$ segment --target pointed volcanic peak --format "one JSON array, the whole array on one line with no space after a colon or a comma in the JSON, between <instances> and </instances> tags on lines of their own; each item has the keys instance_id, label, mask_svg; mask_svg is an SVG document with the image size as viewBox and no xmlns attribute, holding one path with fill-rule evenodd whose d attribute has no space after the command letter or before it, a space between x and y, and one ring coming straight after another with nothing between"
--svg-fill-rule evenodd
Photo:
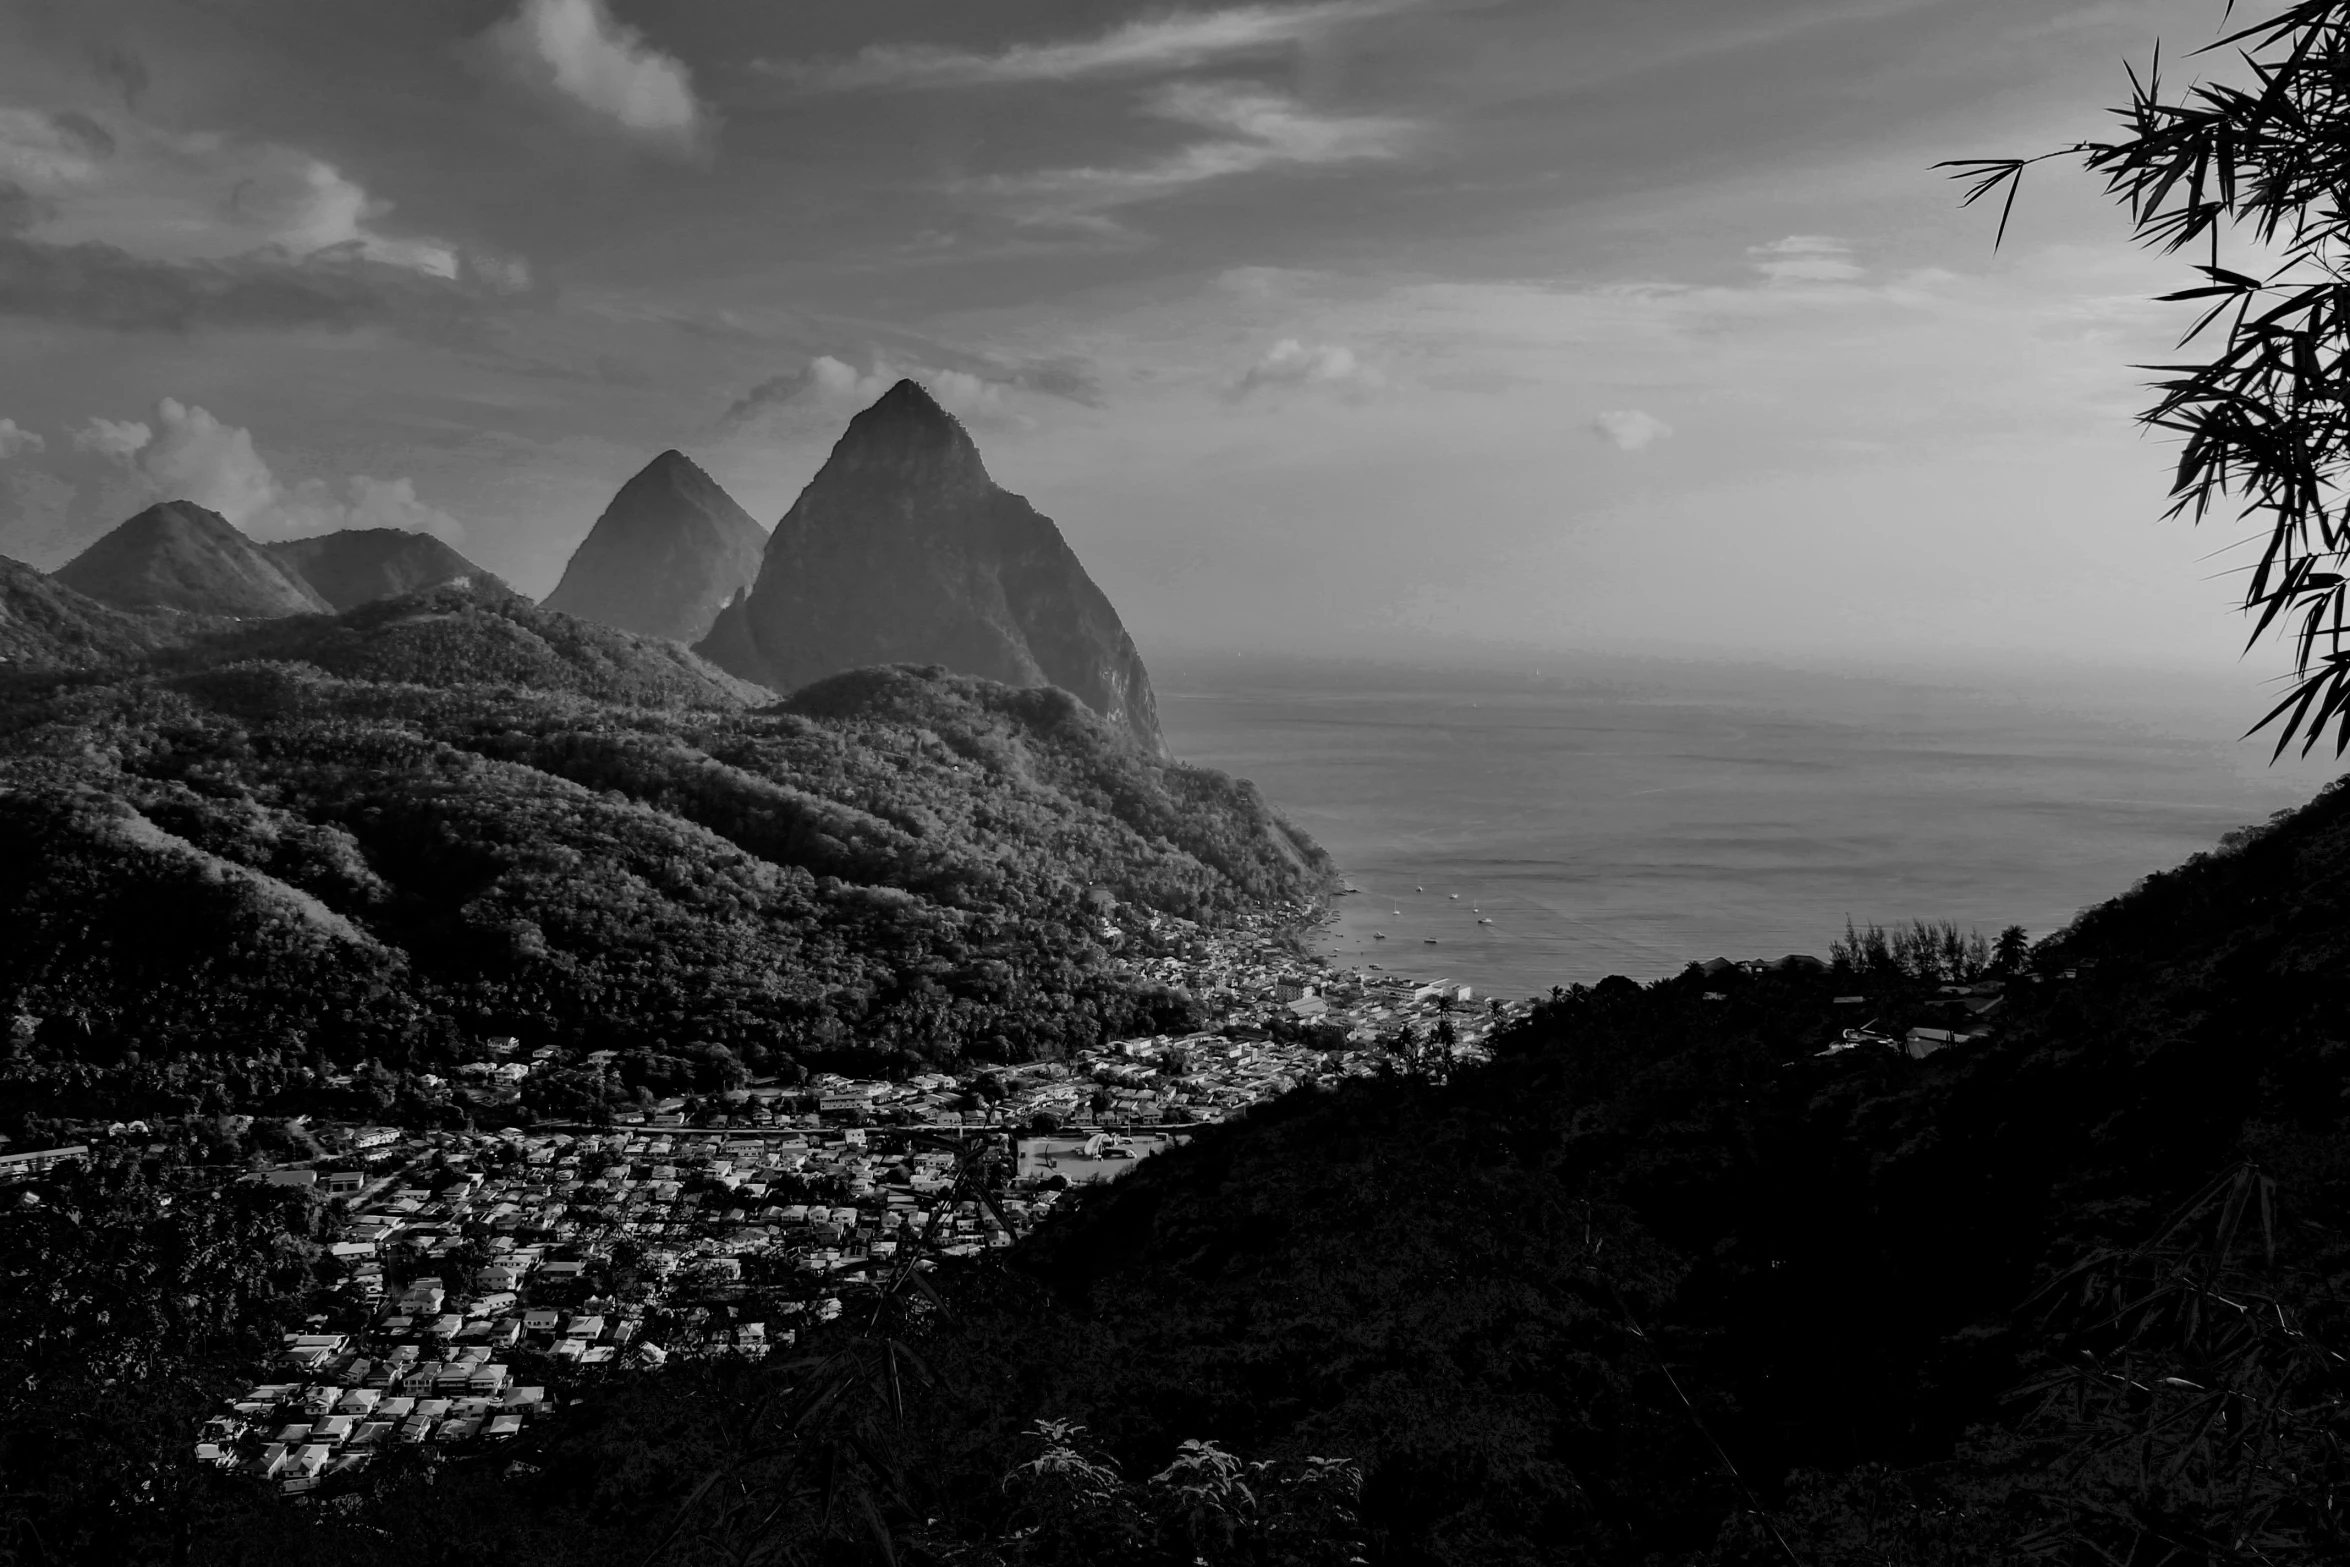
<instances>
[{"instance_id":1,"label":"pointed volcanic peak","mask_svg":"<svg viewBox=\"0 0 2350 1567\"><path fill-rule=\"evenodd\" d=\"M771 537L752 592L725 607L696 651L741 678L784 691L851 669L882 664L930 664L1020 687L1054 686L1068 691L1146 752L1163 752L1150 678L1118 615L1049 519L992 481L966 429L917 384L903 380L856 418Z\"/></svg>"},{"instance_id":2,"label":"pointed volcanic peak","mask_svg":"<svg viewBox=\"0 0 2350 1567\"><path fill-rule=\"evenodd\" d=\"M265 618L327 611L330 605L298 575L216 513L183 500L155 504L105 535L54 574L57 581L107 605L133 611L161 611L242 618Z\"/></svg>"},{"instance_id":3,"label":"pointed volcanic peak","mask_svg":"<svg viewBox=\"0 0 2350 1567\"><path fill-rule=\"evenodd\" d=\"M348 530L265 545L267 552L305 582L337 612L369 602L457 582L476 581L500 587L505 585L437 537L400 529L379 528Z\"/></svg>"},{"instance_id":4,"label":"pointed volcanic peak","mask_svg":"<svg viewBox=\"0 0 2350 1567\"><path fill-rule=\"evenodd\" d=\"M768 537L746 511L699 466L676 450L661 453L619 490L573 556L545 607L615 628L692 643L706 635L723 605L755 578Z\"/></svg>"}]
</instances>

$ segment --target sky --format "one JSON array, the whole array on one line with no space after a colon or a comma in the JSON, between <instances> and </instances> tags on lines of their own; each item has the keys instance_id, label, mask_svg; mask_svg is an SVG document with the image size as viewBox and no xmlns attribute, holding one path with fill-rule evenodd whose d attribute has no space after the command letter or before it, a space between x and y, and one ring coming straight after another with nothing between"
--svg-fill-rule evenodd
<instances>
[{"instance_id":1,"label":"sky","mask_svg":"<svg viewBox=\"0 0 2350 1567\"><path fill-rule=\"evenodd\" d=\"M1025 0L0 0L0 550L49 569L146 502L175 494L213 506L258 538L387 525L436 532L526 592L545 593L613 490L664 447L682 447L772 525L856 410L901 375L919 378L968 423L997 479L1057 520L1145 651L1599 650L1893 665L1984 662L2187 671L2263 691L2283 656L2242 649L2227 525L2162 521L2169 451L2131 421L2186 318L2150 297L2183 284L2176 263L2140 252L2093 182L2057 163L2033 172L2005 247L1932 164L1942 157L2037 152L2095 133L2158 36L2172 59L2217 35L2219 0L1288 0L1166 5Z\"/></svg>"}]
</instances>

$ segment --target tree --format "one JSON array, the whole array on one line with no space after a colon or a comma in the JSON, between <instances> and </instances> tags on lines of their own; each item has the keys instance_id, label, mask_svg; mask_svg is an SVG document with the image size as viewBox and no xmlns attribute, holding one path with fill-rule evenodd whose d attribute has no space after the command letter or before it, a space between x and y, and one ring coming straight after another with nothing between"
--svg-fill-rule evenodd
<instances>
[{"instance_id":1,"label":"tree","mask_svg":"<svg viewBox=\"0 0 2350 1567\"><path fill-rule=\"evenodd\" d=\"M2084 140L2034 157L1951 159L1943 165L1968 182L1967 205L2002 194L1998 238L2003 239L2024 168L2049 159L2078 160L2129 211L2137 240L2170 255L2205 247L2192 284L2161 298L2201 308L2180 345L2203 344L2205 358L2155 366L2157 401L2139 417L2147 426L2182 437L2169 513L2199 522L2217 505L2266 522L2267 542L2246 580L2242 607L2255 621L2248 647L2274 628L2290 640L2296 665L2294 687L2252 730L2277 725L2277 756L2298 737L2305 755L2332 725L2338 755L2350 746L2350 506L2341 494L2350 447L2350 206L2339 199L2350 172L2350 0L2305 0L2197 51L2235 50L2251 75L2243 85L2204 81L2167 96L2158 52L2145 72L2130 70L2130 103L2117 111L2127 134L2113 141ZM2239 269L2221 264L2223 238L2252 252Z\"/></svg>"}]
</instances>

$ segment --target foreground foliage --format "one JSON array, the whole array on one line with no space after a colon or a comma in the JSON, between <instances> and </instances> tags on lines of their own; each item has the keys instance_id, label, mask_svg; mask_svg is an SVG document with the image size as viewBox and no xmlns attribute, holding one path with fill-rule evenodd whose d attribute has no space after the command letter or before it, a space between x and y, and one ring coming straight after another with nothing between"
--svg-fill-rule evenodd
<instances>
[{"instance_id":1,"label":"foreground foliage","mask_svg":"<svg viewBox=\"0 0 2350 1567\"><path fill-rule=\"evenodd\" d=\"M1945 164L1969 183L1968 204L2000 195L2003 239L2024 168L2049 158L2080 162L2129 213L2138 241L2167 254L2205 255L2187 270L2191 284L2162 298L2197 308L2179 347L2201 344L2205 356L2156 366L2158 400L2140 417L2147 426L2180 437L2170 513L2201 521L2216 508L2257 517L2267 532L2245 578L2242 606L2254 618L2253 643L2275 627L2294 649L2293 689L2255 728L2276 724L2278 754L2298 737L2306 754L2333 728L2338 755L2350 746L2350 517L2340 496L2350 465L2350 401L2345 395L2350 316L2342 307L2340 280L2350 260L2350 213L2338 196L2350 172L2350 2L2302 0L2224 34L2194 56L2234 55L2243 68L2235 81L2200 74L2182 91L2167 88L2158 49L2145 71L2131 71L2120 137L2084 140L2036 157L1967 158ZM2224 25L2247 21L2233 0L2213 6Z\"/></svg>"}]
</instances>

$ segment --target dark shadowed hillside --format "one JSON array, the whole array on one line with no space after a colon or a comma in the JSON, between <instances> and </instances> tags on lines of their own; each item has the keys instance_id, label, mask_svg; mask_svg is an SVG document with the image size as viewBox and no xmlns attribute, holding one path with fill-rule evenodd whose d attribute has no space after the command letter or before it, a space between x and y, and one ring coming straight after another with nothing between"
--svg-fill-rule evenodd
<instances>
[{"instance_id":1,"label":"dark shadowed hillside","mask_svg":"<svg viewBox=\"0 0 2350 1567\"><path fill-rule=\"evenodd\" d=\"M170 643L175 638L156 622L101 604L20 562L0 556L0 663L10 672L33 669L82 669L143 654Z\"/></svg>"},{"instance_id":2,"label":"dark shadowed hillside","mask_svg":"<svg viewBox=\"0 0 2350 1567\"><path fill-rule=\"evenodd\" d=\"M1995 1037L1918 1059L1879 1046L1819 1054L1852 1016L1931 1011L1934 979L1885 967L1702 975L1561 991L1484 1066L1444 1081L1409 1075L1294 1093L1092 1192L1008 1257L948 1267L878 1343L859 1317L802 1335L810 1360L694 1365L601 1385L530 1454L534 1473L450 1465L434 1481L395 1468L333 1528L347 1562L493 1554L516 1563L657 1561L672 1528L723 1541L776 1518L811 1558L1066 1565L1097 1560L1084 1472L1040 1502L1039 1419L1133 1476L1163 1473L1192 1438L1298 1471L1332 1455L1361 1463L1358 1558L1367 1563L1969 1567L2020 1561L2339 1562L2345 1549L2338 1454L2350 1135L2337 974L2350 926L2350 791L2336 791L2087 915L2009 985ZM864 724L928 745L906 715L949 719L938 740L983 767L1021 694L995 689L959 724L953 687L907 673L816 688L797 722ZM240 1499L190 1560L297 1562L317 1549L311 1522ZM846 1522L771 1463L829 1430L856 1513ZM1307 1561L1308 1556L1191 1549L1129 1555L1147 1563ZM836 1387L803 1437L758 1413ZM360 967L377 960L309 915L312 948ZM722 1470L742 1489L715 1504L701 1478ZM2029 1377L2056 1398L2006 1398Z\"/></svg>"},{"instance_id":3,"label":"dark shadowed hillside","mask_svg":"<svg viewBox=\"0 0 2350 1567\"><path fill-rule=\"evenodd\" d=\"M671 643L595 627L487 590L444 589L344 614L230 632L138 671L18 697L0 709L0 1009L45 1021L4 1091L55 1114L83 1097L193 1107L226 1051L246 1056L258 1039L299 1058L418 1066L485 1030L677 1063L687 1082L819 1062L1025 1057L1179 1020L1187 1001L1134 988L1098 946L1085 888L1214 923L1319 888L1327 861L1278 824L1247 785L1143 756L1070 698L921 671L886 672L783 710Z\"/></svg>"},{"instance_id":4,"label":"dark shadowed hillside","mask_svg":"<svg viewBox=\"0 0 2350 1567\"><path fill-rule=\"evenodd\" d=\"M425 534L391 528L350 529L312 537L267 544L264 548L338 612L375 600L424 590L462 579L502 586L497 580L443 541Z\"/></svg>"},{"instance_id":5,"label":"dark shadowed hillside","mask_svg":"<svg viewBox=\"0 0 2350 1567\"><path fill-rule=\"evenodd\" d=\"M300 577L216 513L182 500L155 504L105 535L54 574L59 582L112 607L136 611L161 610L212 616L263 618L326 611L330 605Z\"/></svg>"},{"instance_id":6,"label":"dark shadowed hillside","mask_svg":"<svg viewBox=\"0 0 2350 1567\"><path fill-rule=\"evenodd\" d=\"M2133 1417L2083 1382L2083 1403L2039 1415L2004 1396L2036 1370L2124 1352L2198 1387L2244 1375L2242 1356L2080 1324L2066 1295L2032 1299L2064 1267L2109 1253L2117 1269L2187 1267L2138 1248L2212 1178L2249 1159L2274 1183L2274 1223L2254 1212L2228 1288L2341 1330L2342 1213L2350 1202L2350 1046L2339 995L2350 938L2350 792L2336 788L2291 817L2144 883L2038 951L2038 978L2011 983L1996 1036L1916 1061L1882 1046L1818 1055L1857 1016L1832 998L1862 992L1869 1014L1925 1013L1934 987L1885 973L1698 976L1561 993L1506 1043L1498 1063L1441 1088L1406 1082L1293 1097L1093 1195L1028 1258L1038 1296L981 1294L947 1355L963 1375L1017 1395L962 1406L974 1452L1012 1441L1000 1409L1082 1419L1129 1464L1161 1463L1179 1436L1207 1432L1244 1451L1359 1455L1381 1561L1786 1561L1752 1510L1758 1501L1796 1541L1797 1561L1987 1562L2025 1535L2126 1537L2117 1519L2164 1507L2177 1539L2228 1533L2234 1492L2150 1495L2131 1471L2081 1478L2095 1410L2118 1441ZM2344 1538L2314 1471L2277 1515L2272 1560L2323 1561ZM2242 1457L2242 1464L2318 1462L2323 1433L2313 1425ZM945 1434L922 1462L956 1468ZM2253 1474L2213 1447L2211 1472Z\"/></svg>"}]
</instances>

